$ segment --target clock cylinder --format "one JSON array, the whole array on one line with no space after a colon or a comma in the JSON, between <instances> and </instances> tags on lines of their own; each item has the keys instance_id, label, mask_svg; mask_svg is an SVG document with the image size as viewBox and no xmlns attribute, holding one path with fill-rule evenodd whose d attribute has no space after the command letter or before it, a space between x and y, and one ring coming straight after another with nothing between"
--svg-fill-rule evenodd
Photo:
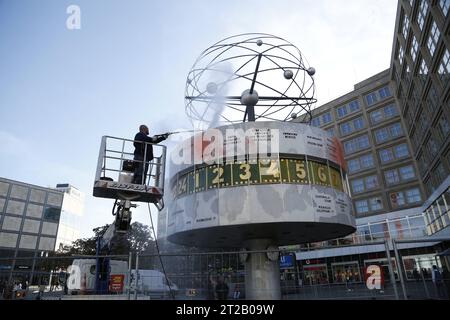
<instances>
[{"instance_id":1,"label":"clock cylinder","mask_svg":"<svg viewBox=\"0 0 450 320\"><path fill-rule=\"evenodd\" d=\"M180 143L170 156L170 199L168 203L167 233L169 241L185 245L204 247L240 247L249 239L271 238L274 245L287 245L305 243L343 237L355 231L355 221L352 210L342 146L339 140L321 129L300 123L299 122L249 122L224 126L203 131Z\"/></svg>"}]
</instances>

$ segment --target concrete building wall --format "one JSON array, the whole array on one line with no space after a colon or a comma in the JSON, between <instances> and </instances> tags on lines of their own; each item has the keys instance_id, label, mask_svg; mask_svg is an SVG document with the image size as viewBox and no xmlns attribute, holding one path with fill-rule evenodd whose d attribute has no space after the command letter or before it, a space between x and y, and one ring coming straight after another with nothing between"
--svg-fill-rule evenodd
<instances>
[{"instance_id":1,"label":"concrete building wall","mask_svg":"<svg viewBox=\"0 0 450 320\"><path fill-rule=\"evenodd\" d=\"M450 172L450 31L450 18L448 1L409 1L401 0L398 5L390 72L390 77L394 83L394 91L406 128L406 133L412 144L413 155L418 164L420 177L425 186L427 198L445 181Z\"/></svg>"},{"instance_id":2,"label":"concrete building wall","mask_svg":"<svg viewBox=\"0 0 450 320\"><path fill-rule=\"evenodd\" d=\"M348 168L349 181L355 213L357 218L420 206L425 199L424 188L418 177L418 167L412 156L411 144L407 136L398 106L393 95L392 84L389 78L389 70L385 70L355 85L355 90L313 110L312 125L320 127L338 137L343 144Z\"/></svg>"},{"instance_id":3,"label":"concrete building wall","mask_svg":"<svg viewBox=\"0 0 450 320\"><path fill-rule=\"evenodd\" d=\"M19 252L28 251L34 255L38 255L38 251L53 251L58 230L58 225L60 221L60 215L63 198L63 193L50 189L7 179L0 178L0 251L3 249L14 249L4 252L11 257L17 256Z\"/></svg>"}]
</instances>

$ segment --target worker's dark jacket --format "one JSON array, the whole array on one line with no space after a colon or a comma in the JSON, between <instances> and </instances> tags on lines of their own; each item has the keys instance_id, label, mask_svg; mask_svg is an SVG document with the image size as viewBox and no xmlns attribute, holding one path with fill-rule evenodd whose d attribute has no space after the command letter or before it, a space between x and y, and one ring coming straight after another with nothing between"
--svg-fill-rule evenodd
<instances>
[{"instance_id":1,"label":"worker's dark jacket","mask_svg":"<svg viewBox=\"0 0 450 320\"><path fill-rule=\"evenodd\" d=\"M145 151L145 143L141 143L137 142L136 141L140 141L152 143L158 143L164 140L165 140L163 136L155 135L157 136L150 137L141 132L138 132L135 136L134 140L135 140L133 144L135 148L134 155L135 159L139 159L139 158L143 159ZM153 149L151 144L147 144L146 155L145 161L149 161L153 160Z\"/></svg>"}]
</instances>

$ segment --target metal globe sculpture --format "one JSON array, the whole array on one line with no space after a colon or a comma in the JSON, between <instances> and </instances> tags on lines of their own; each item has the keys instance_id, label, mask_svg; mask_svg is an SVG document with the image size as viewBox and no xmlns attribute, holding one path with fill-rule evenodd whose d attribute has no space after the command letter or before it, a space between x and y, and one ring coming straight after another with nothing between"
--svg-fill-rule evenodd
<instances>
[{"instance_id":1,"label":"metal globe sculpture","mask_svg":"<svg viewBox=\"0 0 450 320\"><path fill-rule=\"evenodd\" d=\"M314 79L315 69L308 66L299 49L288 41L273 35L261 33L248 33L226 38L216 43L202 52L194 64L187 77L185 93L186 113L196 128L202 128L226 124L231 124L246 121L274 120L279 121L288 121L295 117L305 114L301 119L309 123L311 119L311 107L316 101Z\"/></svg>"}]
</instances>

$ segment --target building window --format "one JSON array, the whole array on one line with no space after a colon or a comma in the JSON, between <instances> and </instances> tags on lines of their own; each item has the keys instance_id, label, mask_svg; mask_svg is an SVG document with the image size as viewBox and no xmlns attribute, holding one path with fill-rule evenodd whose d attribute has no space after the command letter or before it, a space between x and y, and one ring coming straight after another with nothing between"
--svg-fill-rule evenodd
<instances>
[{"instance_id":1,"label":"building window","mask_svg":"<svg viewBox=\"0 0 450 320\"><path fill-rule=\"evenodd\" d=\"M381 149L379 152L380 159L382 163L386 163L394 160L403 158L407 156L409 156L409 152L408 147L405 143L403 143L390 148Z\"/></svg>"},{"instance_id":2,"label":"building window","mask_svg":"<svg viewBox=\"0 0 450 320\"><path fill-rule=\"evenodd\" d=\"M439 119L438 128L439 134L440 134L443 141L445 141L445 140L450 132L450 126L445 114L442 114Z\"/></svg>"},{"instance_id":3,"label":"building window","mask_svg":"<svg viewBox=\"0 0 450 320\"><path fill-rule=\"evenodd\" d=\"M380 89L379 88L379 92L378 90L381 99L384 99L390 96L391 96L390 90L388 86L384 87Z\"/></svg>"},{"instance_id":4,"label":"building window","mask_svg":"<svg viewBox=\"0 0 450 320\"><path fill-rule=\"evenodd\" d=\"M385 171L384 176L385 174L386 183L392 185L392 184L396 184L400 182L400 178L397 169L395 169L391 170Z\"/></svg>"},{"instance_id":5,"label":"building window","mask_svg":"<svg viewBox=\"0 0 450 320\"><path fill-rule=\"evenodd\" d=\"M374 167L374 162L372 154L362 155L361 157L350 160L347 162L348 166L348 169L350 173L358 171L364 169L366 169Z\"/></svg>"},{"instance_id":6,"label":"building window","mask_svg":"<svg viewBox=\"0 0 450 320\"><path fill-rule=\"evenodd\" d=\"M372 154L366 154L368 155L361 156L360 160L361 164L361 167L365 169L374 167L374 162Z\"/></svg>"},{"instance_id":7,"label":"building window","mask_svg":"<svg viewBox=\"0 0 450 320\"><path fill-rule=\"evenodd\" d=\"M380 159L382 163L386 163L391 161L394 160L394 155L391 149L389 148L387 149L383 149L379 151L379 153Z\"/></svg>"},{"instance_id":8,"label":"building window","mask_svg":"<svg viewBox=\"0 0 450 320\"><path fill-rule=\"evenodd\" d=\"M426 148L428 152L428 154L432 157L434 157L438 151L438 148L437 143L436 143L434 138L432 137L430 137L426 143Z\"/></svg>"},{"instance_id":9,"label":"building window","mask_svg":"<svg viewBox=\"0 0 450 320\"><path fill-rule=\"evenodd\" d=\"M356 212L360 214L361 213L365 213L369 211L368 203L367 200L357 200L359 201L355 201Z\"/></svg>"},{"instance_id":10,"label":"building window","mask_svg":"<svg viewBox=\"0 0 450 320\"><path fill-rule=\"evenodd\" d=\"M418 43L415 36L413 36L412 44L411 46L410 53L413 61L415 62L417 57L418 49Z\"/></svg>"},{"instance_id":11,"label":"building window","mask_svg":"<svg viewBox=\"0 0 450 320\"><path fill-rule=\"evenodd\" d=\"M398 145L394 147L394 149L395 157L399 159L404 157L409 156L409 152L408 147L406 143L404 143L399 145Z\"/></svg>"},{"instance_id":12,"label":"building window","mask_svg":"<svg viewBox=\"0 0 450 320\"><path fill-rule=\"evenodd\" d=\"M340 131L342 136L350 134L352 132L352 128L349 122L347 122L340 125Z\"/></svg>"},{"instance_id":13,"label":"building window","mask_svg":"<svg viewBox=\"0 0 450 320\"><path fill-rule=\"evenodd\" d=\"M329 112L322 115L322 120L323 124L326 124L332 121L331 113Z\"/></svg>"},{"instance_id":14,"label":"building window","mask_svg":"<svg viewBox=\"0 0 450 320\"><path fill-rule=\"evenodd\" d=\"M416 125L419 139L425 136L425 132L426 132L429 126L429 123L427 115L425 111L421 110L420 109L420 114L418 117L419 120L418 120Z\"/></svg>"},{"instance_id":15,"label":"building window","mask_svg":"<svg viewBox=\"0 0 450 320\"><path fill-rule=\"evenodd\" d=\"M341 124L340 127L340 131L342 136L347 135L351 133L361 129L365 127L363 118L361 117L355 119Z\"/></svg>"},{"instance_id":16,"label":"building window","mask_svg":"<svg viewBox=\"0 0 450 320\"><path fill-rule=\"evenodd\" d=\"M370 116L372 124L375 124L382 121L383 119L383 115L381 110L377 110L372 112L371 111Z\"/></svg>"},{"instance_id":17,"label":"building window","mask_svg":"<svg viewBox=\"0 0 450 320\"><path fill-rule=\"evenodd\" d=\"M364 136L361 136L345 142L344 145L344 149L346 154L348 154L356 152L365 149L369 147L369 140L367 135L362 135Z\"/></svg>"},{"instance_id":18,"label":"building window","mask_svg":"<svg viewBox=\"0 0 450 320\"><path fill-rule=\"evenodd\" d=\"M435 171L439 177L444 178L448 177L447 176L447 174L443 164L442 163L438 163L440 164L436 167L436 171Z\"/></svg>"},{"instance_id":19,"label":"building window","mask_svg":"<svg viewBox=\"0 0 450 320\"><path fill-rule=\"evenodd\" d=\"M371 145L369 145L369 140L367 135L363 135L365 136L362 136L358 138L357 139L358 145L360 150L361 149L367 148Z\"/></svg>"},{"instance_id":20,"label":"building window","mask_svg":"<svg viewBox=\"0 0 450 320\"><path fill-rule=\"evenodd\" d=\"M354 152L358 151L357 146L357 144L355 140L351 140L344 143L344 149L346 154L354 153Z\"/></svg>"},{"instance_id":21,"label":"building window","mask_svg":"<svg viewBox=\"0 0 450 320\"><path fill-rule=\"evenodd\" d=\"M426 99L427 103L428 108L429 106L430 112L432 115L435 109L436 110L439 104L439 97L435 87L432 83L427 94L427 95Z\"/></svg>"},{"instance_id":22,"label":"building window","mask_svg":"<svg viewBox=\"0 0 450 320\"><path fill-rule=\"evenodd\" d=\"M378 179L376 175L372 175L364 178L358 179L356 179L351 181L352 189L354 194L361 193L367 190L371 190L377 188L378 186Z\"/></svg>"},{"instance_id":23,"label":"building window","mask_svg":"<svg viewBox=\"0 0 450 320\"><path fill-rule=\"evenodd\" d=\"M356 171L360 170L360 164L359 159L351 159L353 160L349 160L347 164L348 164L348 169L350 173L352 172L356 172Z\"/></svg>"},{"instance_id":24,"label":"building window","mask_svg":"<svg viewBox=\"0 0 450 320\"><path fill-rule=\"evenodd\" d=\"M393 138L401 136L403 133L402 128L400 123L397 123L389 127L390 134L391 138Z\"/></svg>"},{"instance_id":25,"label":"building window","mask_svg":"<svg viewBox=\"0 0 450 320\"><path fill-rule=\"evenodd\" d=\"M372 124L375 124L380 122L386 119L392 118L398 114L395 104L390 104L378 110L377 110L370 113L370 116Z\"/></svg>"},{"instance_id":26,"label":"building window","mask_svg":"<svg viewBox=\"0 0 450 320\"><path fill-rule=\"evenodd\" d=\"M352 189L353 193L357 194L358 193L364 192L364 183L363 179L354 179L356 180L352 180L351 185L352 185Z\"/></svg>"},{"instance_id":27,"label":"building window","mask_svg":"<svg viewBox=\"0 0 450 320\"><path fill-rule=\"evenodd\" d=\"M403 62L404 52L404 50L402 46L399 47L398 55L398 59L400 64L404 63Z\"/></svg>"},{"instance_id":28,"label":"building window","mask_svg":"<svg viewBox=\"0 0 450 320\"><path fill-rule=\"evenodd\" d=\"M411 70L409 64L406 64L405 77L406 84L406 88L408 88L411 81Z\"/></svg>"},{"instance_id":29,"label":"building window","mask_svg":"<svg viewBox=\"0 0 450 320\"><path fill-rule=\"evenodd\" d=\"M358 130L363 129L365 126L364 121L362 117L360 117L353 120L353 126L355 131Z\"/></svg>"},{"instance_id":30,"label":"building window","mask_svg":"<svg viewBox=\"0 0 450 320\"><path fill-rule=\"evenodd\" d=\"M372 105L378 101L376 94L374 92L369 94L366 97L366 101L368 106L371 106Z\"/></svg>"},{"instance_id":31,"label":"building window","mask_svg":"<svg viewBox=\"0 0 450 320\"><path fill-rule=\"evenodd\" d=\"M427 0L422 0L420 5L417 19L418 24L421 30L422 32L425 21L425 17L426 18L428 10L428 4Z\"/></svg>"},{"instance_id":32,"label":"building window","mask_svg":"<svg viewBox=\"0 0 450 320\"><path fill-rule=\"evenodd\" d=\"M356 111L360 110L360 108L358 100L355 100L345 105L341 106L336 109L338 119L339 118L341 118L345 116L350 113L356 112Z\"/></svg>"},{"instance_id":33,"label":"building window","mask_svg":"<svg viewBox=\"0 0 450 320\"><path fill-rule=\"evenodd\" d=\"M365 178L365 185L367 190L369 190L374 189L378 187L378 180L376 175L372 175Z\"/></svg>"},{"instance_id":34,"label":"building window","mask_svg":"<svg viewBox=\"0 0 450 320\"><path fill-rule=\"evenodd\" d=\"M415 173L414 169L412 165L407 166L401 167L400 166L399 170L402 181L410 180L411 179L415 178Z\"/></svg>"},{"instance_id":35,"label":"building window","mask_svg":"<svg viewBox=\"0 0 450 320\"><path fill-rule=\"evenodd\" d=\"M424 174L427 170L428 169L427 164L428 166L428 161L425 156L423 152L421 150L421 154L418 156L417 161L419 168L419 170L422 176L424 176ZM424 148L425 150L425 147Z\"/></svg>"},{"instance_id":36,"label":"building window","mask_svg":"<svg viewBox=\"0 0 450 320\"><path fill-rule=\"evenodd\" d=\"M337 114L338 118L340 118L344 117L347 113L347 107L346 105L344 106L338 107L337 110Z\"/></svg>"},{"instance_id":37,"label":"building window","mask_svg":"<svg viewBox=\"0 0 450 320\"><path fill-rule=\"evenodd\" d=\"M396 116L398 114L397 109L395 105L396 104L392 104L385 106L383 109L384 115L386 119Z\"/></svg>"},{"instance_id":38,"label":"building window","mask_svg":"<svg viewBox=\"0 0 450 320\"><path fill-rule=\"evenodd\" d=\"M440 32L437 26L436 22L433 21L433 23L430 32L427 42L427 46L429 50L431 56L433 56L435 52L438 41L440 34Z\"/></svg>"},{"instance_id":39,"label":"building window","mask_svg":"<svg viewBox=\"0 0 450 320\"><path fill-rule=\"evenodd\" d=\"M406 110L404 111L406 114L404 118L407 130L408 131L411 129L414 123L413 118L413 112L414 107L410 108L409 104L407 103L405 108ZM415 133L413 132L410 134L410 138L412 138L411 135L412 135Z\"/></svg>"},{"instance_id":40,"label":"building window","mask_svg":"<svg viewBox=\"0 0 450 320\"><path fill-rule=\"evenodd\" d=\"M405 205L406 203L405 199L404 194L403 192L396 192L390 194L390 199L391 203L394 208L397 207Z\"/></svg>"},{"instance_id":41,"label":"building window","mask_svg":"<svg viewBox=\"0 0 450 320\"><path fill-rule=\"evenodd\" d=\"M408 165L408 166L401 167L398 169L394 169L386 171L385 172L386 183L391 185L399 183L401 181L406 181L415 178L415 173L414 169L412 165Z\"/></svg>"},{"instance_id":42,"label":"building window","mask_svg":"<svg viewBox=\"0 0 450 320\"><path fill-rule=\"evenodd\" d=\"M405 40L407 40L408 31L409 27L409 20L407 16L405 14L404 17L402 30L402 33Z\"/></svg>"},{"instance_id":43,"label":"building window","mask_svg":"<svg viewBox=\"0 0 450 320\"><path fill-rule=\"evenodd\" d=\"M389 136L387 128L381 128L383 129L376 130L375 133L375 138L377 143L381 143L387 141L389 138Z\"/></svg>"},{"instance_id":44,"label":"building window","mask_svg":"<svg viewBox=\"0 0 450 320\"><path fill-rule=\"evenodd\" d=\"M426 81L426 79L428 75L428 67L424 59L422 57L422 59L419 71L419 78L422 82L422 84L423 86Z\"/></svg>"},{"instance_id":45,"label":"building window","mask_svg":"<svg viewBox=\"0 0 450 320\"><path fill-rule=\"evenodd\" d=\"M404 99L406 98L406 94L403 92L403 88L401 84L399 84L398 89L398 95L399 99Z\"/></svg>"},{"instance_id":46,"label":"building window","mask_svg":"<svg viewBox=\"0 0 450 320\"><path fill-rule=\"evenodd\" d=\"M406 191L406 199L408 204L411 204L416 203L421 201L421 197L420 192L418 188L414 188Z\"/></svg>"},{"instance_id":47,"label":"building window","mask_svg":"<svg viewBox=\"0 0 450 320\"><path fill-rule=\"evenodd\" d=\"M374 197L369 200L370 205L370 209L373 211L379 210L383 209L382 201L381 197Z\"/></svg>"},{"instance_id":48,"label":"building window","mask_svg":"<svg viewBox=\"0 0 450 320\"><path fill-rule=\"evenodd\" d=\"M315 127L319 127L320 125L320 118L318 117L314 118L313 118L311 122L311 125Z\"/></svg>"},{"instance_id":49,"label":"building window","mask_svg":"<svg viewBox=\"0 0 450 320\"><path fill-rule=\"evenodd\" d=\"M330 136L335 136L334 130L333 126L332 128L330 128L326 130Z\"/></svg>"},{"instance_id":50,"label":"building window","mask_svg":"<svg viewBox=\"0 0 450 320\"><path fill-rule=\"evenodd\" d=\"M350 111L350 112L354 112L359 110L360 108L359 103L356 99L355 101L353 101L348 104Z\"/></svg>"},{"instance_id":51,"label":"building window","mask_svg":"<svg viewBox=\"0 0 450 320\"><path fill-rule=\"evenodd\" d=\"M60 208L48 207L47 206L44 210L44 219L47 220L58 222L59 222L61 210Z\"/></svg>"},{"instance_id":52,"label":"building window","mask_svg":"<svg viewBox=\"0 0 450 320\"><path fill-rule=\"evenodd\" d=\"M398 83L400 82L400 78L396 67L395 68L395 63L393 69L393 70L395 78L395 82Z\"/></svg>"},{"instance_id":53,"label":"building window","mask_svg":"<svg viewBox=\"0 0 450 320\"><path fill-rule=\"evenodd\" d=\"M444 17L447 16L448 12L449 12L450 4L450 0L440 0L439 3L439 5L442 11Z\"/></svg>"},{"instance_id":54,"label":"building window","mask_svg":"<svg viewBox=\"0 0 450 320\"><path fill-rule=\"evenodd\" d=\"M438 74L440 78L444 85L448 83L450 72L450 54L448 49L446 49L441 59L441 61L438 68Z\"/></svg>"},{"instance_id":55,"label":"building window","mask_svg":"<svg viewBox=\"0 0 450 320\"><path fill-rule=\"evenodd\" d=\"M411 86L411 93L412 91L411 100L411 109L414 109L417 104L421 102L420 101L419 91L420 90L416 89L416 85L413 83ZM412 113L414 112L409 112Z\"/></svg>"}]
</instances>

